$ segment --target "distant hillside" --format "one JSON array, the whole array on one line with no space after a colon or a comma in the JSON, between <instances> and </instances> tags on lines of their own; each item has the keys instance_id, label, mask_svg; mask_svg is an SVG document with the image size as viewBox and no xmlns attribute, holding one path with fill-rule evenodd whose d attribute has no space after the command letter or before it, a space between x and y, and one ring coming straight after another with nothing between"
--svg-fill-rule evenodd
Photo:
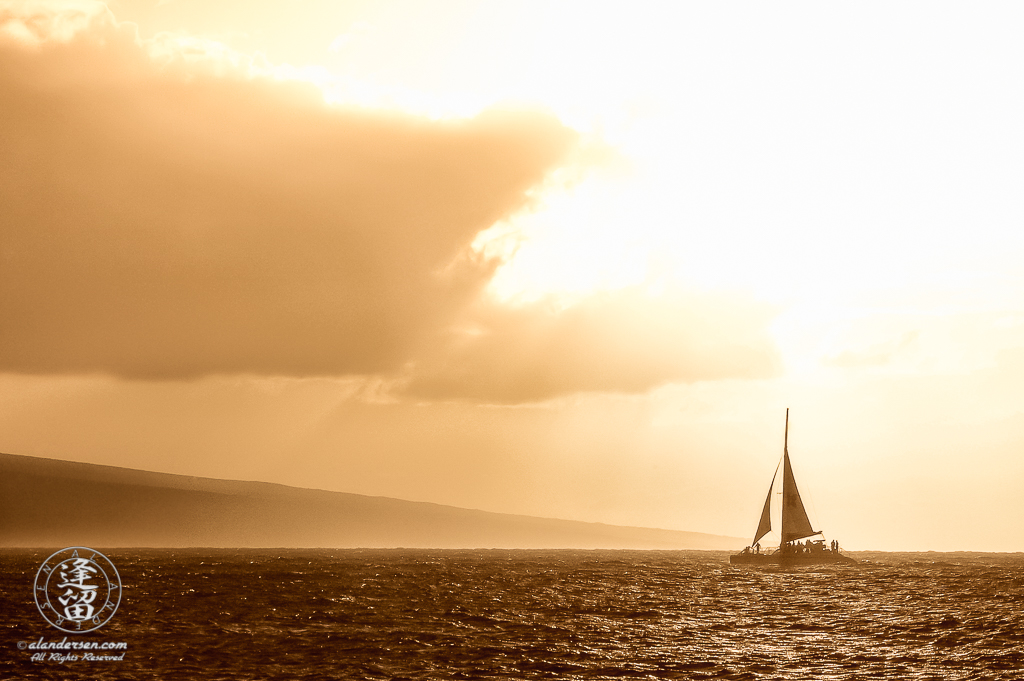
<instances>
[{"instance_id":1,"label":"distant hillside","mask_svg":"<svg viewBox=\"0 0 1024 681\"><path fill-rule=\"evenodd\" d=\"M566 548L734 549L745 544L743 539L689 532L618 526L478 511L427 503L292 487L268 483L233 481L184 476L0 453L0 546L189 547L297 547Z\"/></svg>"}]
</instances>

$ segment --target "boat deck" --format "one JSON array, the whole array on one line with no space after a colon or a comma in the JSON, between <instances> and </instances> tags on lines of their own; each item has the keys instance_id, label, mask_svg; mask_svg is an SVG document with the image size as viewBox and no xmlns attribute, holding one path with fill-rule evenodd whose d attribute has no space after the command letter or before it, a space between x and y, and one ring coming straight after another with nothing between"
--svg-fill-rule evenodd
<instances>
[{"instance_id":1,"label":"boat deck","mask_svg":"<svg viewBox=\"0 0 1024 681\"><path fill-rule=\"evenodd\" d=\"M762 565L802 566L809 565L834 564L855 564L856 560L839 552L826 551L806 553L787 553L777 552L770 554L763 554L747 552L730 556L730 564L737 565L749 565L753 566Z\"/></svg>"}]
</instances>

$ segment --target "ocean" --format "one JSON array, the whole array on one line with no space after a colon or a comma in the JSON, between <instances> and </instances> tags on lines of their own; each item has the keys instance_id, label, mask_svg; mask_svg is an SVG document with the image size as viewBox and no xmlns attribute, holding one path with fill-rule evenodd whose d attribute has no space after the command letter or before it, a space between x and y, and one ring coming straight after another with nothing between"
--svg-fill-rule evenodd
<instances>
[{"instance_id":1,"label":"ocean","mask_svg":"<svg viewBox=\"0 0 1024 681\"><path fill-rule=\"evenodd\" d=\"M3 630L0 679L735 679L1024 679L1024 554L855 554L861 565L795 569L730 567L727 553L692 551L469 550L162 550L100 549L117 568L122 586L119 608L104 626L85 634L67 634L45 622L33 598L33 584L41 564L53 550L0 550L0 600ZM59 652L39 646L78 641L121 646L110 653Z\"/></svg>"}]
</instances>

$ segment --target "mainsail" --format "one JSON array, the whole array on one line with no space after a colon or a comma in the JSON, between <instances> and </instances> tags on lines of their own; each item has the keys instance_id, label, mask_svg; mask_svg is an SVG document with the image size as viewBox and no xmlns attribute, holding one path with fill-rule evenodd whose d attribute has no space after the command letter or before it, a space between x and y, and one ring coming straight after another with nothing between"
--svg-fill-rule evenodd
<instances>
[{"instance_id":1,"label":"mainsail","mask_svg":"<svg viewBox=\"0 0 1024 681\"><path fill-rule=\"evenodd\" d=\"M788 451L784 455L783 499L782 520L782 540L783 544L818 534L812 527L803 504L793 476Z\"/></svg>"}]
</instances>

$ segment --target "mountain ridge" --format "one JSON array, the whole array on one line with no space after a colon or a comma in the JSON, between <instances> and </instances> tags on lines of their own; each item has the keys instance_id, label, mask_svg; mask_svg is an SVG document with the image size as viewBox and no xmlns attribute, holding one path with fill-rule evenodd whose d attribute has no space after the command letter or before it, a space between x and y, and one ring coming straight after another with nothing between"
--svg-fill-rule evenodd
<instances>
[{"instance_id":1,"label":"mountain ridge","mask_svg":"<svg viewBox=\"0 0 1024 681\"><path fill-rule=\"evenodd\" d=\"M75 545L138 547L336 548L576 548L733 549L744 539L703 533L546 518L469 509L434 503L288 486L278 483L216 479L20 455L0 453L0 547Z\"/></svg>"}]
</instances>

